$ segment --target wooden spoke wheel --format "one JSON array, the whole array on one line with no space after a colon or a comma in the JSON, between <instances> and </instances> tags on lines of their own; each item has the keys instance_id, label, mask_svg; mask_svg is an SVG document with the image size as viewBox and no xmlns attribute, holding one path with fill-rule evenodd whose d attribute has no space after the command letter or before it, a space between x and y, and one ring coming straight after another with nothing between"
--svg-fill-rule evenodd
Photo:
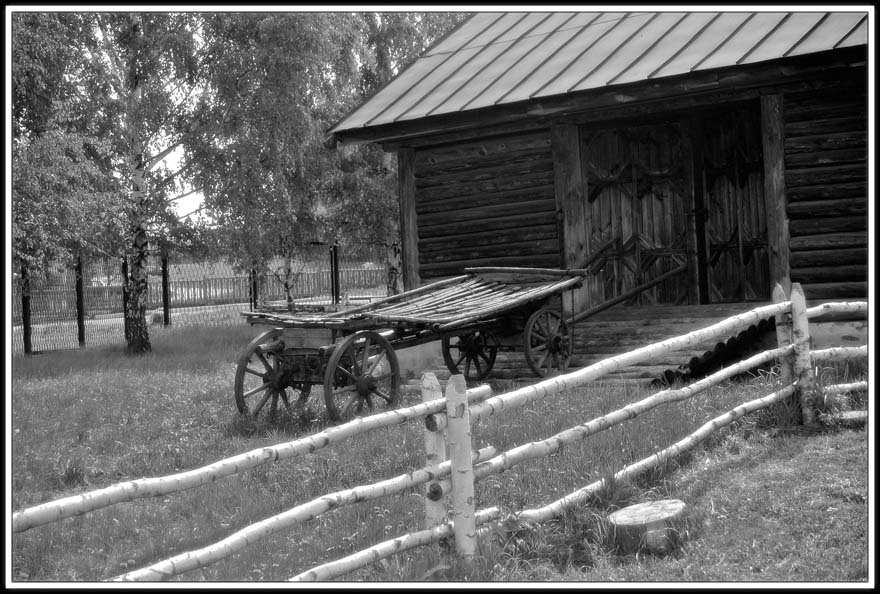
<instances>
[{"instance_id":1,"label":"wooden spoke wheel","mask_svg":"<svg viewBox=\"0 0 880 594\"><path fill-rule=\"evenodd\" d=\"M442 338L441 344L444 361L449 371L453 374L463 374L467 382L474 382L482 380L488 375L494 365L499 347L499 342L496 336L491 331L477 331L466 334Z\"/></svg>"},{"instance_id":2,"label":"wooden spoke wheel","mask_svg":"<svg viewBox=\"0 0 880 594\"><path fill-rule=\"evenodd\" d=\"M524 349L527 362L531 369L541 377L549 377L566 371L571 357L571 341L568 328L560 312L551 309L541 308L535 312L528 318L524 330Z\"/></svg>"},{"instance_id":3,"label":"wooden spoke wheel","mask_svg":"<svg viewBox=\"0 0 880 594\"><path fill-rule=\"evenodd\" d=\"M292 381L289 373L285 372L278 356L283 349L282 333L281 329L272 329L254 338L238 356L234 387L235 402L239 413L255 420L262 418L274 421L282 405L290 413L295 407L302 408L309 395L312 385L308 383Z\"/></svg>"},{"instance_id":4,"label":"wooden spoke wheel","mask_svg":"<svg viewBox=\"0 0 880 594\"><path fill-rule=\"evenodd\" d=\"M334 421L344 420L360 413L366 408L372 410L376 404L390 407L396 405L399 398L399 364L395 353L389 342L375 331L362 331L351 335L335 348L329 360L325 374L324 391L325 404L329 418Z\"/></svg>"}]
</instances>

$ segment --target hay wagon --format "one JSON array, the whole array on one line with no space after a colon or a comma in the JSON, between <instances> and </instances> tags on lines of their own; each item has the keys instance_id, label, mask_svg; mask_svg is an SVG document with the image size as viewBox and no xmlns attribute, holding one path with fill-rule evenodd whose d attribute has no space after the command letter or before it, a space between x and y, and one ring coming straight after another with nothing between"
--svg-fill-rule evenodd
<instances>
[{"instance_id":1,"label":"hay wagon","mask_svg":"<svg viewBox=\"0 0 880 594\"><path fill-rule=\"evenodd\" d=\"M322 385L327 416L334 422L378 405L394 406L400 397L400 373L396 350L440 340L444 362L451 373L464 375L468 381L480 381L492 370L498 351L522 351L530 368L542 377L565 371L572 355L568 321L562 316L561 293L579 286L588 271L529 268L468 268L460 275L344 311L299 315L266 311L242 312L249 322L272 327L252 340L238 357L234 386L235 403L240 413L254 417L275 415L282 403L291 412L304 406L315 385Z\"/></svg>"}]
</instances>

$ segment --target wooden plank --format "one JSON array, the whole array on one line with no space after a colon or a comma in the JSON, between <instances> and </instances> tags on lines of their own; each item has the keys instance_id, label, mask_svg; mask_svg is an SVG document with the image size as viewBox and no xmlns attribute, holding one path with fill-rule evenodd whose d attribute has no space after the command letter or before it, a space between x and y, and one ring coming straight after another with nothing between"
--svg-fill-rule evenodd
<instances>
[{"instance_id":1,"label":"wooden plank","mask_svg":"<svg viewBox=\"0 0 880 594\"><path fill-rule=\"evenodd\" d=\"M796 136L814 135L827 133L860 132L865 130L867 123L864 115L855 115L857 116L826 118L809 120L798 122L785 123L785 131L787 135Z\"/></svg>"},{"instance_id":2,"label":"wooden plank","mask_svg":"<svg viewBox=\"0 0 880 594\"><path fill-rule=\"evenodd\" d=\"M868 170L866 163L856 163L858 164L816 167L810 167L799 169L790 169L785 172L786 182L789 187L820 185L825 185L830 182L837 183L844 183L859 182L867 180Z\"/></svg>"},{"instance_id":3,"label":"wooden plank","mask_svg":"<svg viewBox=\"0 0 880 594\"><path fill-rule=\"evenodd\" d=\"M496 205L484 205L477 203L468 208L463 208L450 211L423 214L419 213L418 219L420 228L448 224L458 222L479 220L483 221L524 214L530 215L535 212L542 212L553 211L556 202L551 198L544 200L536 200L525 202L518 202Z\"/></svg>"},{"instance_id":4,"label":"wooden plank","mask_svg":"<svg viewBox=\"0 0 880 594\"><path fill-rule=\"evenodd\" d=\"M419 236L427 238L443 237L451 233L483 233L490 234L500 230L520 228L533 224L542 225L556 222L555 211L551 211L527 213L496 218L491 220L471 220L453 223L428 226L421 225L418 230Z\"/></svg>"},{"instance_id":5,"label":"wooden plank","mask_svg":"<svg viewBox=\"0 0 880 594\"><path fill-rule=\"evenodd\" d=\"M842 281L852 282L857 281L866 281L868 276L868 269L867 264L846 265L838 264L839 265L800 268L792 268L791 273L792 279L802 283L809 284L826 283Z\"/></svg>"},{"instance_id":6,"label":"wooden plank","mask_svg":"<svg viewBox=\"0 0 880 594\"><path fill-rule=\"evenodd\" d=\"M789 223L791 237L824 233L847 232L868 231L868 220L867 216L846 216L844 217L829 217L802 219L792 219Z\"/></svg>"},{"instance_id":7,"label":"wooden plank","mask_svg":"<svg viewBox=\"0 0 880 594\"><path fill-rule=\"evenodd\" d=\"M867 158L867 145L857 147L844 149L822 150L816 150L812 152L787 153L785 160L787 168L795 169L804 167L838 165L843 165L855 163L864 163Z\"/></svg>"},{"instance_id":8,"label":"wooden plank","mask_svg":"<svg viewBox=\"0 0 880 594\"><path fill-rule=\"evenodd\" d=\"M783 98L781 94L761 96L761 118L762 144L764 159L764 189L765 211L767 222L768 252L770 264L771 286L778 282L787 294L790 290L791 285L790 274L790 263L789 224L786 212L786 173L784 163L784 139Z\"/></svg>"},{"instance_id":9,"label":"wooden plank","mask_svg":"<svg viewBox=\"0 0 880 594\"><path fill-rule=\"evenodd\" d=\"M417 194L416 211L420 215L436 212L442 212L470 206L477 202L485 206L504 204L515 202L527 202L537 199L552 199L554 195L554 189L552 183L512 191L488 192L479 192L475 194L466 194L440 198L427 199L422 195Z\"/></svg>"},{"instance_id":10,"label":"wooden plank","mask_svg":"<svg viewBox=\"0 0 880 594\"><path fill-rule=\"evenodd\" d=\"M867 248L841 248L839 249L813 250L806 251L792 250L790 262L793 269L820 266L826 266L836 264L846 265L849 264L867 264L868 260L868 252Z\"/></svg>"},{"instance_id":11,"label":"wooden plank","mask_svg":"<svg viewBox=\"0 0 880 594\"><path fill-rule=\"evenodd\" d=\"M817 184L812 186L794 187L790 187L786 189L786 193L789 204L798 202L856 197L866 197L868 188L867 183L867 178L850 182Z\"/></svg>"},{"instance_id":12,"label":"wooden plank","mask_svg":"<svg viewBox=\"0 0 880 594\"><path fill-rule=\"evenodd\" d=\"M584 174L579 129L574 125L566 125L554 125L551 129L551 143L554 165L554 180L556 211L561 219L559 243L560 251L560 265L564 268L584 268L590 253L588 234L591 227L591 210L586 201L586 179ZM587 307L589 300L589 288L585 285L578 289L574 289L563 296L563 310L567 317Z\"/></svg>"},{"instance_id":13,"label":"wooden plank","mask_svg":"<svg viewBox=\"0 0 880 594\"><path fill-rule=\"evenodd\" d=\"M866 299L868 294L868 282L853 282L810 283L802 283L802 286L808 299L815 301L831 299L857 298L862 299Z\"/></svg>"},{"instance_id":14,"label":"wooden plank","mask_svg":"<svg viewBox=\"0 0 880 594\"><path fill-rule=\"evenodd\" d=\"M490 162L471 162L465 165L451 167L438 171L429 171L421 170L416 179L416 187L421 190L453 183L461 183L469 181L479 181L490 180L500 175L508 174L512 172L517 175L532 173L545 173L553 170L553 163L549 153L530 153Z\"/></svg>"},{"instance_id":15,"label":"wooden plank","mask_svg":"<svg viewBox=\"0 0 880 594\"><path fill-rule=\"evenodd\" d=\"M845 198L789 203L787 210L790 219L810 218L814 217L857 216L867 217L868 211L868 203L865 195L855 198Z\"/></svg>"},{"instance_id":16,"label":"wooden plank","mask_svg":"<svg viewBox=\"0 0 880 594\"><path fill-rule=\"evenodd\" d=\"M427 252L422 252L420 259L423 264L444 262L453 259L482 259L491 262L493 258L508 256L512 253L527 254L545 254L549 255L558 252L558 244L554 238L549 240L523 242L504 244L500 243L494 246L485 246L474 248L460 248L451 243L446 250Z\"/></svg>"},{"instance_id":17,"label":"wooden plank","mask_svg":"<svg viewBox=\"0 0 880 594\"><path fill-rule=\"evenodd\" d=\"M447 235L438 237L420 238L419 243L420 252L427 253L433 251L448 249L449 245L456 245L462 248L467 248L505 244L513 244L522 241L537 241L551 239L558 241L558 233L554 222L542 225L535 225L524 228L511 229L506 231L496 230L490 235L475 233L470 233Z\"/></svg>"},{"instance_id":18,"label":"wooden plank","mask_svg":"<svg viewBox=\"0 0 880 594\"><path fill-rule=\"evenodd\" d=\"M683 205L688 211L686 232L686 259L688 266L688 301L692 304L709 302L706 259L708 255L706 250L704 192L701 168L698 164L702 157L702 124L700 118L686 117L680 120L683 166L683 180L684 184Z\"/></svg>"},{"instance_id":19,"label":"wooden plank","mask_svg":"<svg viewBox=\"0 0 880 594\"><path fill-rule=\"evenodd\" d=\"M519 172L515 170L507 170L503 176L489 177L485 179L471 179L466 176L457 180L449 180L447 184L418 189L418 202L458 197L466 195L477 195L488 192L496 192L513 191L539 188L553 183L552 166L545 170L528 172Z\"/></svg>"},{"instance_id":20,"label":"wooden plank","mask_svg":"<svg viewBox=\"0 0 880 594\"><path fill-rule=\"evenodd\" d=\"M798 136L787 135L785 141L785 148L786 154L790 159L793 154L804 152L811 153L817 151L826 151L842 149L850 149L854 147L867 148L867 129L855 132L834 132L826 134L813 134Z\"/></svg>"},{"instance_id":21,"label":"wooden plank","mask_svg":"<svg viewBox=\"0 0 880 594\"><path fill-rule=\"evenodd\" d=\"M532 265L535 267L552 267L558 260L558 254L554 253L552 254L518 255L492 258L490 262L485 259L453 260L441 263L423 265L420 270L423 275L426 272L432 272L437 275L451 271L456 271L460 272L467 267L483 266L487 266L491 264L504 265L515 265L519 264Z\"/></svg>"},{"instance_id":22,"label":"wooden plank","mask_svg":"<svg viewBox=\"0 0 880 594\"><path fill-rule=\"evenodd\" d=\"M806 250L826 250L844 248L867 247L868 243L868 234L864 232L842 232L840 233L821 233L813 235L797 237L792 237L791 242L791 251Z\"/></svg>"},{"instance_id":23,"label":"wooden plank","mask_svg":"<svg viewBox=\"0 0 880 594\"><path fill-rule=\"evenodd\" d=\"M507 155L514 155L522 153L547 153L550 149L550 138L546 131L482 138L474 141L445 145L426 147L416 152L416 166L421 170L431 171L449 164L469 163L477 160L502 159Z\"/></svg>"},{"instance_id":24,"label":"wooden plank","mask_svg":"<svg viewBox=\"0 0 880 594\"><path fill-rule=\"evenodd\" d=\"M412 290L420 285L419 269L418 236L419 232L415 208L414 155L414 149L401 149L398 153L398 184L400 208L400 227L404 290Z\"/></svg>"}]
</instances>

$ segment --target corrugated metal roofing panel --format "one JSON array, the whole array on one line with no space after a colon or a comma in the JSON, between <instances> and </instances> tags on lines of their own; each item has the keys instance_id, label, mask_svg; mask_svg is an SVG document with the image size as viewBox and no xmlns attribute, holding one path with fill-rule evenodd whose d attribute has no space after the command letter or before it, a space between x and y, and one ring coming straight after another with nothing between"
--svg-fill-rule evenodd
<instances>
[{"instance_id":1,"label":"corrugated metal roofing panel","mask_svg":"<svg viewBox=\"0 0 880 594\"><path fill-rule=\"evenodd\" d=\"M807 36L814 26L820 22L825 13L818 12L806 13L792 13L773 31L755 47L751 51L748 55L741 59L740 63L753 63L785 56L798 43Z\"/></svg>"},{"instance_id":2,"label":"corrugated metal roofing panel","mask_svg":"<svg viewBox=\"0 0 880 594\"><path fill-rule=\"evenodd\" d=\"M855 27L853 31L840 42L834 45L835 48L844 47L863 44L867 38L868 29L867 24L867 16L865 16L859 24L859 25Z\"/></svg>"},{"instance_id":3,"label":"corrugated metal roofing panel","mask_svg":"<svg viewBox=\"0 0 880 594\"><path fill-rule=\"evenodd\" d=\"M520 94L527 93L529 89L539 85L558 70L561 62L568 63L573 47L576 52L584 44L578 39L589 30L588 25L603 17L603 13L580 13L567 22L560 30L549 36L542 48L543 59L525 76L520 78L519 83L508 91L509 95L500 97L495 101L517 101Z\"/></svg>"},{"instance_id":4,"label":"corrugated metal roofing panel","mask_svg":"<svg viewBox=\"0 0 880 594\"><path fill-rule=\"evenodd\" d=\"M381 122L393 122L401 115L412 108L417 102L429 94L466 56L479 50L479 43L489 40L487 30L491 30L497 21L503 18L505 14L497 13L491 13L492 21L487 23L480 29L466 27L472 36L463 43L457 44L455 51L433 52L428 58L433 66L429 69L417 69L420 76L416 81L397 93L397 98L391 102L381 111L375 114L368 124L375 124L376 118L381 118ZM389 86L396 85L396 79Z\"/></svg>"},{"instance_id":5,"label":"corrugated metal roofing panel","mask_svg":"<svg viewBox=\"0 0 880 594\"><path fill-rule=\"evenodd\" d=\"M826 13L825 17L808 36L799 41L798 45L791 49L787 55L792 56L807 54L827 50L830 42L832 47L839 41L843 39L853 27L867 16L862 13Z\"/></svg>"},{"instance_id":6,"label":"corrugated metal roofing panel","mask_svg":"<svg viewBox=\"0 0 880 594\"><path fill-rule=\"evenodd\" d=\"M831 12L803 11L796 12L596 13L478 13L427 52L376 95L334 127L335 132L508 103L705 70L735 66L853 46L867 44L867 11Z\"/></svg>"},{"instance_id":7,"label":"corrugated metal roofing panel","mask_svg":"<svg viewBox=\"0 0 880 594\"><path fill-rule=\"evenodd\" d=\"M591 13L577 13L561 27L557 30L549 33L536 49L523 57L517 64L516 81L512 84L508 85L504 93L495 98L494 103L509 103L528 98L533 88L532 78L542 69L547 58L553 55L568 43L581 29L596 17Z\"/></svg>"},{"instance_id":8,"label":"corrugated metal roofing panel","mask_svg":"<svg viewBox=\"0 0 880 594\"><path fill-rule=\"evenodd\" d=\"M566 92L570 86L588 71L603 60L619 41L622 35L626 35L639 25L644 23L650 17L645 13L603 13L600 18L589 26L587 42L571 63L553 74L549 82L538 87L530 87L523 90L531 95L540 90L542 96ZM580 65L581 68L573 69L572 64ZM520 95L519 99L526 99L530 97Z\"/></svg>"},{"instance_id":9,"label":"corrugated metal roofing panel","mask_svg":"<svg viewBox=\"0 0 880 594\"><path fill-rule=\"evenodd\" d=\"M663 43L664 34L683 17L683 13L662 13L655 14L635 31L600 64L592 69L586 69L586 74L576 83L569 88L570 91L607 85L610 80L622 74L640 58L642 54L657 43Z\"/></svg>"},{"instance_id":10,"label":"corrugated metal roofing panel","mask_svg":"<svg viewBox=\"0 0 880 594\"><path fill-rule=\"evenodd\" d=\"M485 30L485 32L456 52L447 64L433 72L424 82L430 89L423 97L412 99L412 104L398 114L395 119L403 117L409 119L422 117L457 91L462 80L467 78L472 70L478 68L479 58L482 54L489 53L501 36L508 32L520 22L525 15L521 13L511 13L505 15Z\"/></svg>"},{"instance_id":11,"label":"corrugated metal roofing panel","mask_svg":"<svg viewBox=\"0 0 880 594\"><path fill-rule=\"evenodd\" d=\"M544 53L543 44L553 32L564 28L571 19L575 17L577 13L561 13L553 15L541 24L521 42L514 46L499 59L498 72L487 87L464 107L468 109L493 105L522 79L525 73L531 72L532 68L528 63L538 61Z\"/></svg>"},{"instance_id":12,"label":"corrugated metal roofing panel","mask_svg":"<svg viewBox=\"0 0 880 594\"><path fill-rule=\"evenodd\" d=\"M497 60L502 53L506 51L521 37L528 34L535 26L534 22L526 18L523 18L495 41L482 52L481 52L464 68L460 69L444 83L446 95L439 97L440 101L424 106L425 114L429 114L435 111L449 111L458 109L450 104L455 101L461 105L469 101L485 89L486 83L485 78L491 64Z\"/></svg>"},{"instance_id":13,"label":"corrugated metal roofing panel","mask_svg":"<svg viewBox=\"0 0 880 594\"><path fill-rule=\"evenodd\" d=\"M709 55L705 56L695 67L701 70L706 70L735 65L742 59L769 34L787 18L788 13L755 13L748 21L746 26L740 28L728 39Z\"/></svg>"},{"instance_id":14,"label":"corrugated metal roofing panel","mask_svg":"<svg viewBox=\"0 0 880 594\"><path fill-rule=\"evenodd\" d=\"M698 62L721 45L741 27L745 24L753 14L747 13L721 13L718 17L710 22L686 48L660 69L649 74L649 78L661 78L690 72Z\"/></svg>"},{"instance_id":15,"label":"corrugated metal roofing panel","mask_svg":"<svg viewBox=\"0 0 880 594\"><path fill-rule=\"evenodd\" d=\"M478 77L474 77L466 87L449 97L442 106L443 113L447 113L460 110L468 107L470 103L478 101L482 94L488 92L496 82L515 66L520 57L533 49L544 37L545 33L558 27L573 15L569 14L568 17L555 13L542 13L530 17L524 24L528 25L528 29L518 38L499 43L499 52L496 58L484 66Z\"/></svg>"},{"instance_id":16,"label":"corrugated metal roofing panel","mask_svg":"<svg viewBox=\"0 0 880 594\"><path fill-rule=\"evenodd\" d=\"M718 13L695 12L697 13L687 13L684 18L672 26L662 39L649 48L643 55L628 68L624 70L615 78L608 82L618 84L646 79L650 77L652 73L668 64L689 47L706 27L715 19L719 17Z\"/></svg>"},{"instance_id":17,"label":"corrugated metal roofing panel","mask_svg":"<svg viewBox=\"0 0 880 594\"><path fill-rule=\"evenodd\" d=\"M449 36L442 40L435 46L429 49L423 56L433 56L457 51L470 42L475 36L479 34L498 19L499 13L487 12L485 13L478 13L460 25L458 29L452 32Z\"/></svg>"}]
</instances>

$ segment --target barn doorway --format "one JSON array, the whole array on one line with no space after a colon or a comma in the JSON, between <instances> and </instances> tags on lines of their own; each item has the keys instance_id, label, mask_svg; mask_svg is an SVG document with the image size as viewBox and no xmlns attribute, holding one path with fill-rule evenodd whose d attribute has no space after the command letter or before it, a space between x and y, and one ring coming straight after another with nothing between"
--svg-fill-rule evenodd
<instances>
[{"instance_id":1,"label":"barn doorway","mask_svg":"<svg viewBox=\"0 0 880 594\"><path fill-rule=\"evenodd\" d=\"M583 127L580 134L583 175L586 184L588 261L599 272L588 280L589 302L594 305L620 296L687 263L697 271L672 277L628 299L628 305L660 305L726 303L769 299L770 280L763 195L763 172L759 107L756 101L644 124Z\"/></svg>"}]
</instances>

